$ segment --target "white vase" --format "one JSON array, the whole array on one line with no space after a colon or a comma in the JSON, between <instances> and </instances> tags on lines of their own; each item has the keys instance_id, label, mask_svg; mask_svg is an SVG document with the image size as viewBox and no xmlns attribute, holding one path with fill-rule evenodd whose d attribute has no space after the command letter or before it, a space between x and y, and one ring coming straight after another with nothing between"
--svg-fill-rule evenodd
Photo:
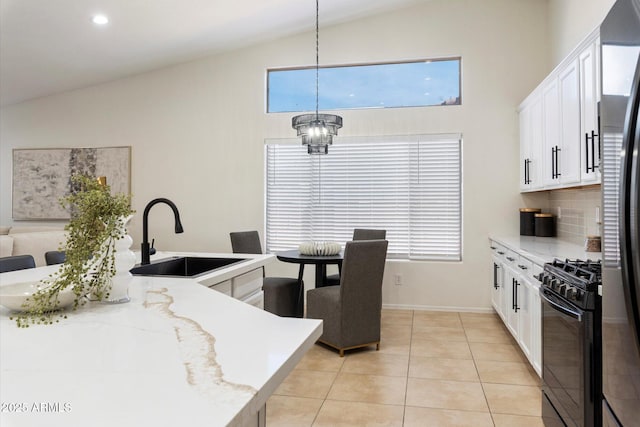
<instances>
[{"instance_id":1,"label":"white vase","mask_svg":"<svg viewBox=\"0 0 640 427\"><path fill-rule=\"evenodd\" d=\"M112 286L108 297L103 301L109 303L122 303L131 301L128 292L132 276L129 270L136 264L136 255L130 248L134 240L126 232L126 225L134 215L129 216L121 219L122 226L125 230L125 235L115 242L115 268L116 272L112 279Z\"/></svg>"}]
</instances>

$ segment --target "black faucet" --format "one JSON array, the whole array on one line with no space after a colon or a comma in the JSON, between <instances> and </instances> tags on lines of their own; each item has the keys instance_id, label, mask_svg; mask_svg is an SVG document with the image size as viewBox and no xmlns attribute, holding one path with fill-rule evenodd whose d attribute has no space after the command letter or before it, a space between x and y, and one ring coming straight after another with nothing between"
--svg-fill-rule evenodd
<instances>
[{"instance_id":1,"label":"black faucet","mask_svg":"<svg viewBox=\"0 0 640 427\"><path fill-rule=\"evenodd\" d=\"M150 263L150 247L148 237L148 215L150 210L155 204L164 203L170 206L173 211L175 220L175 233L183 233L183 229L177 207L173 202L165 198L156 198L148 203L144 210L143 217L143 241L141 244L141 263L142 265Z\"/></svg>"}]
</instances>

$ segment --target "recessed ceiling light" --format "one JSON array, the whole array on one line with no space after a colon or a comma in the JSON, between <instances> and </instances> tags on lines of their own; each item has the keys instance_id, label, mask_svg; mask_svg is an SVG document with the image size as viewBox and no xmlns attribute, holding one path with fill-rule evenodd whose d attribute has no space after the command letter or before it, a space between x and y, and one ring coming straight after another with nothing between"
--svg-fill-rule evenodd
<instances>
[{"instance_id":1,"label":"recessed ceiling light","mask_svg":"<svg viewBox=\"0 0 640 427\"><path fill-rule=\"evenodd\" d=\"M92 18L92 22L97 25L106 25L109 21L108 17L105 15L97 14L99 15L94 15Z\"/></svg>"}]
</instances>

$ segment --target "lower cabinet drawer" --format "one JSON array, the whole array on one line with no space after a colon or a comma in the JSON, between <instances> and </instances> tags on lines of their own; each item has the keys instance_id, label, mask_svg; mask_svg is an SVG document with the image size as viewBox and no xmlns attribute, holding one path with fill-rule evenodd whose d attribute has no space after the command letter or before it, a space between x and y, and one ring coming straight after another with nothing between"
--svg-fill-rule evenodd
<instances>
[{"instance_id":1,"label":"lower cabinet drawer","mask_svg":"<svg viewBox=\"0 0 640 427\"><path fill-rule=\"evenodd\" d=\"M216 285L209 286L209 288L227 295L231 297L231 286L232 288L231 280L226 280L226 281L215 284Z\"/></svg>"},{"instance_id":2,"label":"lower cabinet drawer","mask_svg":"<svg viewBox=\"0 0 640 427\"><path fill-rule=\"evenodd\" d=\"M253 294L250 295L245 299L241 301L254 306L261 309L264 309L264 292L260 289L259 291Z\"/></svg>"},{"instance_id":3,"label":"lower cabinet drawer","mask_svg":"<svg viewBox=\"0 0 640 427\"><path fill-rule=\"evenodd\" d=\"M262 269L256 269L243 274L232 279L232 291L231 295L236 299L243 300L248 296L255 293L260 290L261 290L263 282L263 276Z\"/></svg>"}]
</instances>

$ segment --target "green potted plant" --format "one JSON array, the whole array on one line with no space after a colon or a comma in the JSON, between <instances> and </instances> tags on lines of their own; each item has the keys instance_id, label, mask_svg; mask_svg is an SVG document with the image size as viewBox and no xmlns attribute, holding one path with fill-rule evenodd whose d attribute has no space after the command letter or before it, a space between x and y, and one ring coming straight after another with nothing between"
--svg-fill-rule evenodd
<instances>
[{"instance_id":1,"label":"green potted plant","mask_svg":"<svg viewBox=\"0 0 640 427\"><path fill-rule=\"evenodd\" d=\"M126 243L127 250L131 243L125 228L126 224L134 212L131 208L131 199L129 195L120 194L112 195L109 186L102 180L83 175L73 175L72 180L72 192L60 201L63 206L70 208L71 216L70 222L65 226L68 235L64 248L66 259L57 271L43 281L43 286L28 298L23 305L24 311L16 316L17 326L26 327L32 324L52 324L60 306L61 293L72 290L75 297L73 301L73 310L86 303L86 297L90 296L92 300L110 300L117 263L116 250L124 239L129 239ZM125 257L133 256L129 250ZM67 316L63 313L59 313L63 317Z\"/></svg>"}]
</instances>

